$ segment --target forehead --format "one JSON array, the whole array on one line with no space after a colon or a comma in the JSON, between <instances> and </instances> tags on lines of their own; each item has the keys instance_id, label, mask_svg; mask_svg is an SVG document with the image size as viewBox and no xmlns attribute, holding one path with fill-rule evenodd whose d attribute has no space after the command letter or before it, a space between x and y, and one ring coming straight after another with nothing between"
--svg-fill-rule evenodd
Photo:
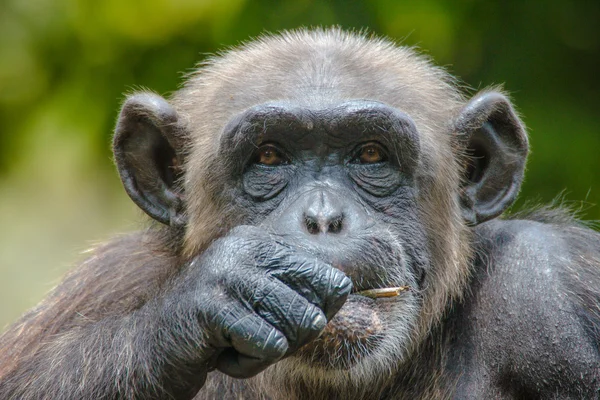
<instances>
[{"instance_id":1,"label":"forehead","mask_svg":"<svg viewBox=\"0 0 600 400\"><path fill-rule=\"evenodd\" d=\"M279 36L266 37L211 59L190 78L184 88L175 97L176 106L187 114L224 126L230 117L256 105L276 101L310 109L325 109L349 100L363 99L379 101L395 107L409 115L421 130L427 130L445 122L460 101L460 95L453 86L448 74L408 48L398 47L389 41L374 39L337 30L322 31L305 31L289 32Z\"/></svg>"}]
</instances>

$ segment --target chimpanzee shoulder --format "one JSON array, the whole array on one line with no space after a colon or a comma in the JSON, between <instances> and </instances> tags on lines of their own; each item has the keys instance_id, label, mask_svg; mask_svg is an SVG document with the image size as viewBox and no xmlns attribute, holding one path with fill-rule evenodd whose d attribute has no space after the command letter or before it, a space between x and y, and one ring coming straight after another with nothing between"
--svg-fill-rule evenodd
<instances>
[{"instance_id":1,"label":"chimpanzee shoulder","mask_svg":"<svg viewBox=\"0 0 600 400\"><path fill-rule=\"evenodd\" d=\"M595 398L600 392L600 235L577 220L570 212L560 209L543 208L535 211L516 215L508 219L497 219L483 224L475 229L475 260L471 284L464 300L453 308L443 328L443 334L448 342L445 367L455 379L457 398ZM584 381L587 385L575 384Z\"/></svg>"}]
</instances>

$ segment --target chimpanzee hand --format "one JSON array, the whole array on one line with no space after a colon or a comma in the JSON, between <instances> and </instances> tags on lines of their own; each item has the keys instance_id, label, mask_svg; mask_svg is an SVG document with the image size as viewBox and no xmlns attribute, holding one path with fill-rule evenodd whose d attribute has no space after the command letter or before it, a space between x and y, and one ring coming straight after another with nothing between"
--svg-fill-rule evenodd
<instances>
[{"instance_id":1,"label":"chimpanzee hand","mask_svg":"<svg viewBox=\"0 0 600 400\"><path fill-rule=\"evenodd\" d=\"M184 303L197 316L204 339L204 349L198 349L208 366L208 358L212 359L211 366L233 377L247 378L256 374L315 338L344 303L352 287L351 281L339 270L282 242L280 237L268 235L258 228L244 226L236 228L227 236L216 241L202 254L193 260L182 277L180 288L191 303Z\"/></svg>"}]
</instances>

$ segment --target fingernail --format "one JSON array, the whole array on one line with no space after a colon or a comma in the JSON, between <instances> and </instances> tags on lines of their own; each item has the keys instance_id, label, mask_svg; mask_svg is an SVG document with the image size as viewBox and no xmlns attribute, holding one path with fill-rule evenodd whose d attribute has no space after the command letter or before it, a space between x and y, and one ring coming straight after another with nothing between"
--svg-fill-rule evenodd
<instances>
[{"instance_id":1,"label":"fingernail","mask_svg":"<svg viewBox=\"0 0 600 400\"><path fill-rule=\"evenodd\" d=\"M327 319L325 317L322 313L318 313L313 320L312 325L316 328L320 330L324 328L325 327L327 323Z\"/></svg>"}]
</instances>

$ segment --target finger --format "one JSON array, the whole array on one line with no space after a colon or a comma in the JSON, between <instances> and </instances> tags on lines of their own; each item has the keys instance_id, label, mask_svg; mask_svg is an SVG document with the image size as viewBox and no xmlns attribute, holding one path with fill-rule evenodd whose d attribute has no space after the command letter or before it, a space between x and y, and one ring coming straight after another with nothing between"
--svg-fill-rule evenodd
<instances>
[{"instance_id":1,"label":"finger","mask_svg":"<svg viewBox=\"0 0 600 400\"><path fill-rule=\"evenodd\" d=\"M238 352L232 348L228 348L221 353L217 359L216 369L223 373L235 378L249 378L261 372L274 363L274 361L266 359L260 359L246 356Z\"/></svg>"},{"instance_id":2,"label":"finger","mask_svg":"<svg viewBox=\"0 0 600 400\"><path fill-rule=\"evenodd\" d=\"M305 258L301 255L291 255L287 261L289 267L271 271L271 275L283 282L310 302L320 308L324 313L329 321L339 310L345 302L352 289L352 282L341 270L334 268L328 264L316 259L309 259Z\"/></svg>"},{"instance_id":3,"label":"finger","mask_svg":"<svg viewBox=\"0 0 600 400\"><path fill-rule=\"evenodd\" d=\"M247 296L255 312L271 325L284 334L287 339L290 350L294 350L317 337L327 323L326 317L320 308L313 304L281 282L275 279L266 278L260 284L253 287L246 286Z\"/></svg>"},{"instance_id":4,"label":"finger","mask_svg":"<svg viewBox=\"0 0 600 400\"><path fill-rule=\"evenodd\" d=\"M288 343L285 335L254 313L240 305L238 305L235 312L228 312L222 315L217 323L222 329L217 330L222 333L220 340L221 347L229 347L218 356L216 363L216 369L233 377L248 378L260 372L283 357L288 349Z\"/></svg>"}]
</instances>

